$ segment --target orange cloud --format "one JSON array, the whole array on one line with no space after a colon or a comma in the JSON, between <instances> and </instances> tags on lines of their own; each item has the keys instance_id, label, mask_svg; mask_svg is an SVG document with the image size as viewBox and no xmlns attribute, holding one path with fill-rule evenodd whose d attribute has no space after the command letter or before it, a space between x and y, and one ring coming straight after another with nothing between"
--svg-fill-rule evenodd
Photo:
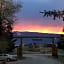
<instances>
[{"instance_id":1,"label":"orange cloud","mask_svg":"<svg viewBox=\"0 0 64 64\"><path fill-rule=\"evenodd\" d=\"M21 21L21 24L19 21L18 23L14 25L14 27L13 31L19 31L23 32L26 31L30 32L34 32L47 33L53 33L60 34L64 34L62 31L62 26L52 26L46 25L48 26L42 25L40 25L29 22L29 23L26 21Z\"/></svg>"}]
</instances>

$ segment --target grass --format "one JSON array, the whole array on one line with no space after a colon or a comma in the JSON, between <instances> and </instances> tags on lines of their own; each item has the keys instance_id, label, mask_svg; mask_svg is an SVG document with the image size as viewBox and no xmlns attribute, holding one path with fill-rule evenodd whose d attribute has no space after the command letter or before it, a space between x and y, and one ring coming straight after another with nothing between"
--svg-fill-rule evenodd
<instances>
[{"instance_id":1,"label":"grass","mask_svg":"<svg viewBox=\"0 0 64 64\"><path fill-rule=\"evenodd\" d=\"M59 55L58 58L59 61L64 63L64 55Z\"/></svg>"}]
</instances>

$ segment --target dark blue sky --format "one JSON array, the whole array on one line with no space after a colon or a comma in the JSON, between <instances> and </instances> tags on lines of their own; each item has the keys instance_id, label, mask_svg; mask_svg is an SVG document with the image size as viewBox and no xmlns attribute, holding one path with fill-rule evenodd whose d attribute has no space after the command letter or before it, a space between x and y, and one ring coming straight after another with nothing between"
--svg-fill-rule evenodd
<instances>
[{"instance_id":1,"label":"dark blue sky","mask_svg":"<svg viewBox=\"0 0 64 64\"><path fill-rule=\"evenodd\" d=\"M62 10L60 9L64 9L63 5L64 7L64 0L21 0L23 3L23 7L22 11L21 11L19 16L21 16L26 19L37 19L37 18L41 19L41 16L39 12L45 10L43 9L49 10L58 9Z\"/></svg>"}]
</instances>

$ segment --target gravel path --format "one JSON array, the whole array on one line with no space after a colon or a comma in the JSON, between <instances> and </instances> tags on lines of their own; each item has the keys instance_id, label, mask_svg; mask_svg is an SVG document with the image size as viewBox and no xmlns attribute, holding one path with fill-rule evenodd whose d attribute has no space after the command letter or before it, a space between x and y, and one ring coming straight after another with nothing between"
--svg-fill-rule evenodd
<instances>
[{"instance_id":1,"label":"gravel path","mask_svg":"<svg viewBox=\"0 0 64 64\"><path fill-rule=\"evenodd\" d=\"M25 59L16 61L17 62L10 62L6 64L62 64L64 63L60 63L58 60L49 58L46 56L38 54L24 54L24 57L27 57Z\"/></svg>"}]
</instances>

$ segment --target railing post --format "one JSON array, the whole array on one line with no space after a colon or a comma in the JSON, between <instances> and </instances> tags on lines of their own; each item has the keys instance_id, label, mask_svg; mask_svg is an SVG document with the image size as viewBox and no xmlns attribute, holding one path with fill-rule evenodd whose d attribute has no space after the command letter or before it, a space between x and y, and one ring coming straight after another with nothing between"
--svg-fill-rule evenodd
<instances>
[{"instance_id":1,"label":"railing post","mask_svg":"<svg viewBox=\"0 0 64 64\"><path fill-rule=\"evenodd\" d=\"M20 60L22 57L22 38L19 39L21 39L21 43L17 49L17 55Z\"/></svg>"},{"instance_id":2,"label":"railing post","mask_svg":"<svg viewBox=\"0 0 64 64\"><path fill-rule=\"evenodd\" d=\"M21 50L20 48L21 58L22 56L22 37L21 39L21 45L20 43Z\"/></svg>"},{"instance_id":3,"label":"railing post","mask_svg":"<svg viewBox=\"0 0 64 64\"><path fill-rule=\"evenodd\" d=\"M52 38L52 56L58 58L58 51L57 47L54 42L54 38Z\"/></svg>"}]
</instances>

